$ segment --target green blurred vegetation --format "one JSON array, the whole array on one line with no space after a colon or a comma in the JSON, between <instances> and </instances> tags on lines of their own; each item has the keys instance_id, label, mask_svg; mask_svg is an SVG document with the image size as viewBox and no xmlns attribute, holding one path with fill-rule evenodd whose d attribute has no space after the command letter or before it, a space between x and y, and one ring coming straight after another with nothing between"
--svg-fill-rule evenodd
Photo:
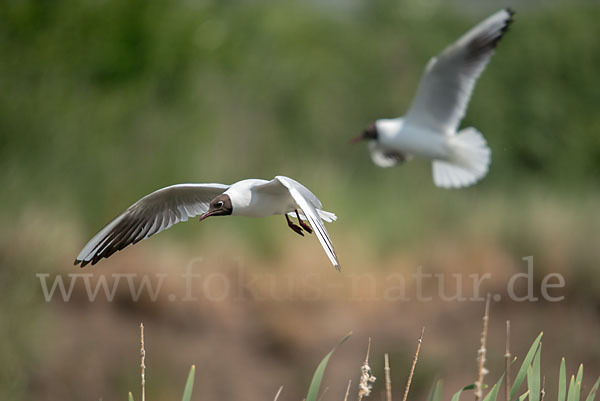
<instances>
[{"instance_id":1,"label":"green blurred vegetation","mask_svg":"<svg viewBox=\"0 0 600 401\"><path fill-rule=\"evenodd\" d=\"M415 163L388 171L372 166L363 147L350 147L346 140L375 118L402 114L407 108L426 60L492 10L465 15L442 4L418 13L419 3L375 1L334 8L299 2L171 1L0 1L0 136L0 176L4 189L5 217L17 216L25 203L50 209L58 205L78 211L92 230L134 200L156 188L176 182L233 181L248 177L266 177L284 173L302 180L340 214L358 213L382 189L390 194L390 206L377 205L386 211L403 207L407 197L417 197L416 205L433 194L444 201L467 195L433 189L428 165ZM559 4L549 8L517 10L516 21L480 81L463 126L474 125L484 133L494 152L490 175L468 193L516 193L535 182L544 192L597 191L600 168L600 87L597 83L597 67L600 63L599 28L600 6Z\"/></svg>"}]
</instances>

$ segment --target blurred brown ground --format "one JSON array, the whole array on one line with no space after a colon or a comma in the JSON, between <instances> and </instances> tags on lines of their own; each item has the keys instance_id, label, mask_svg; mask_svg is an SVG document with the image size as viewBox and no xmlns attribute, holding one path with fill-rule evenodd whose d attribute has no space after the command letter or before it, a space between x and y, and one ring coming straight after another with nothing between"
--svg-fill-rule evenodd
<instances>
[{"instance_id":1,"label":"blurred brown ground","mask_svg":"<svg viewBox=\"0 0 600 401\"><path fill-rule=\"evenodd\" d=\"M552 294L567 297L562 302L517 302L506 299L506 284L511 275L526 269L520 255L513 255L492 241L474 239L462 248L455 245L452 237L437 238L435 246L391 255L382 262L374 263L369 251L355 234L330 228L344 267L340 274L330 266L315 237L299 238L280 223L282 247L277 257L266 259L257 257L233 231L225 244L217 220L201 228L221 233L198 243L177 244L177 236L162 234L128 249L90 268L79 269L70 264L84 236L75 224L62 224L50 217L28 216L12 239L3 238L5 265L26 276L23 295L33 304L27 337L11 340L29 349L29 359L20 354L15 366L27 389L24 399L49 400L124 399L128 391L139 391L139 322L146 324L147 399L165 400L180 396L189 366L197 365L195 400L271 400L280 385L285 386L280 400L298 400L304 398L312 373L321 358L350 330L355 335L336 352L329 365L323 386L329 389L324 399L342 399L349 378L355 389L369 336L373 340L371 364L378 379L373 397L378 400L383 389L383 353L390 353L394 394L400 399L421 325L427 328L410 398L424 400L435 378L445 379L444 399L476 379L476 355L481 330L482 302L442 302L431 284L423 292L434 297L432 302L417 302L410 276L422 265L424 273L469 274L488 272L493 276L481 289L503 295L503 301L492 303L488 352L489 384L495 381L503 371L504 321L512 320L512 352L521 359L536 335L544 330L542 361L549 399L555 396L560 358L565 354L570 375L582 361L585 365L584 393L600 373L600 346L598 342L600 303L597 293L573 291L581 287L567 265L551 263L564 257L554 247L554 255L536 260L534 285L537 297L542 276L553 271L565 275L566 289L552 290ZM45 303L36 273L50 273L50 281L59 273L66 281L68 273L93 273L92 284L99 276L126 273L142 275L167 274L157 300L153 303L145 291L139 302L133 302L127 284L120 283L114 301L108 303L102 292L90 303L82 281L77 281L70 302L63 302L57 293L50 303ZM406 295L414 299L407 302L383 300L388 275L398 272L407 278ZM186 292L184 275L187 262L200 255L205 261L195 264L193 272L211 278L207 286L202 278L193 280L194 303L180 301ZM230 295L221 300L211 300L204 291L219 299L224 294L223 277L231 281ZM242 293L235 289L236 282L250 283L253 274L261 277ZM40 222L53 234L47 239L38 232ZM27 266L27 260L40 260L43 266ZM463 295L471 297L471 290L465 281ZM13 313L20 314L24 307L13 305ZM61 247L56 247L56 238L61 238ZM25 261L20 266L9 261ZM448 287L447 296L455 292Z\"/></svg>"}]
</instances>

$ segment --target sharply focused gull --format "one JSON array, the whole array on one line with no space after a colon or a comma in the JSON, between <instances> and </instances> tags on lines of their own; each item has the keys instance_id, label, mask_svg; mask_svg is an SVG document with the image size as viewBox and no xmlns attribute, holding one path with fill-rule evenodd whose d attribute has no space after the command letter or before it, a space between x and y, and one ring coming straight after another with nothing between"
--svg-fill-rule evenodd
<instances>
[{"instance_id":1,"label":"sharply focused gull","mask_svg":"<svg viewBox=\"0 0 600 401\"><path fill-rule=\"evenodd\" d=\"M263 217L280 214L285 215L288 226L299 235L304 236L303 231L310 233L314 230L316 235L330 260L336 269L340 270L340 265L329 236L323 223L335 221L337 215L322 210L322 204L314 194L300 183L288 177L278 176L272 180L248 179L229 185L215 183L201 184L179 184L160 189L140 199L106 226L87 243L75 260L75 265L79 264L83 267L89 263L94 264L131 244L134 244L191 217L201 215L200 221L212 216L238 216ZM298 218L299 226L290 220L290 216Z\"/></svg>"},{"instance_id":2,"label":"sharply focused gull","mask_svg":"<svg viewBox=\"0 0 600 401\"><path fill-rule=\"evenodd\" d=\"M499 41L507 30L512 21L513 11L509 9L503 9L489 17L470 30L436 57L432 58L428 63L412 104L405 116L393 119L379 119L365 129L354 141L367 140L372 162L381 167L391 167L408 160L413 156L433 160L433 178L436 185L445 188L456 188L472 185L486 175L490 164L491 152L482 134L472 127L466 128L456 132L464 116L476 81L490 60Z\"/></svg>"}]
</instances>

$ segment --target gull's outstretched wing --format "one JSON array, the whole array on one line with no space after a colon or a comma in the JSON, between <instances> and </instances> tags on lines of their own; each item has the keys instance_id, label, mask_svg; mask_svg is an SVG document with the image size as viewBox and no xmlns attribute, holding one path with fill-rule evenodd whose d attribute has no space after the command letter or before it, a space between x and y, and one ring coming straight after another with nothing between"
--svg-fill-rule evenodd
<instances>
[{"instance_id":1,"label":"gull's outstretched wing","mask_svg":"<svg viewBox=\"0 0 600 401\"><path fill-rule=\"evenodd\" d=\"M431 59L427 65L415 98L408 112L405 116L405 123L418 126L446 134L453 134L464 116L476 81L487 65L499 41L503 36L511 22L514 12L509 9L504 9L492 15L470 30L442 52L439 56Z\"/></svg>"},{"instance_id":2,"label":"gull's outstretched wing","mask_svg":"<svg viewBox=\"0 0 600 401\"><path fill-rule=\"evenodd\" d=\"M322 205L318 198L308 189L298 182L288 177L282 176L278 176L267 183L261 185L266 191L276 191L282 193L285 191L293 200L302 211L301 218L305 218L309 222L327 255L330 260L336 269L340 271L340 265L332 243L330 238L323 223L322 218L328 221L332 221L337 218L334 214L322 211Z\"/></svg>"},{"instance_id":3,"label":"gull's outstretched wing","mask_svg":"<svg viewBox=\"0 0 600 401\"><path fill-rule=\"evenodd\" d=\"M380 167L387 168L392 167L405 162L411 159L411 155L406 153L395 150L389 150L384 147L377 141L372 140L368 142L368 147L372 162L376 165Z\"/></svg>"},{"instance_id":4,"label":"gull's outstretched wing","mask_svg":"<svg viewBox=\"0 0 600 401\"><path fill-rule=\"evenodd\" d=\"M179 222L186 221L191 217L204 213L209 209L209 204L212 199L227 190L228 185L213 183L208 184L179 184L160 189L144 197L132 205L124 212L107 225L86 244L75 260L75 265L79 264L83 267L89 263L94 264L131 244L136 243L166 229Z\"/></svg>"}]
</instances>

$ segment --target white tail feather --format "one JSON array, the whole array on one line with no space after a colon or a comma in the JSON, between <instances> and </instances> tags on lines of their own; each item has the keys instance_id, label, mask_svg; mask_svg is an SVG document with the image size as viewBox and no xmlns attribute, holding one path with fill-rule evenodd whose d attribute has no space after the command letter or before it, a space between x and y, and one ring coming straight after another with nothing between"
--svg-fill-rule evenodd
<instances>
[{"instance_id":1,"label":"white tail feather","mask_svg":"<svg viewBox=\"0 0 600 401\"><path fill-rule=\"evenodd\" d=\"M321 219L329 223L337 220L337 216L333 213L318 209L317 211Z\"/></svg>"},{"instance_id":2,"label":"white tail feather","mask_svg":"<svg viewBox=\"0 0 600 401\"><path fill-rule=\"evenodd\" d=\"M330 223L337 220L337 216L334 213L325 211L317 208L317 212L320 218L324 221ZM286 214L291 217L296 217L296 213L294 212L290 212ZM307 219L302 213L298 213L301 220L307 220Z\"/></svg>"},{"instance_id":3,"label":"white tail feather","mask_svg":"<svg viewBox=\"0 0 600 401\"><path fill-rule=\"evenodd\" d=\"M470 127L459 131L457 135L449 137L448 142L450 153L448 160L433 160L433 176L435 184L439 187L446 188L457 188L469 186L477 182L487 174L491 160L491 152L482 134L475 129Z\"/></svg>"}]
</instances>

